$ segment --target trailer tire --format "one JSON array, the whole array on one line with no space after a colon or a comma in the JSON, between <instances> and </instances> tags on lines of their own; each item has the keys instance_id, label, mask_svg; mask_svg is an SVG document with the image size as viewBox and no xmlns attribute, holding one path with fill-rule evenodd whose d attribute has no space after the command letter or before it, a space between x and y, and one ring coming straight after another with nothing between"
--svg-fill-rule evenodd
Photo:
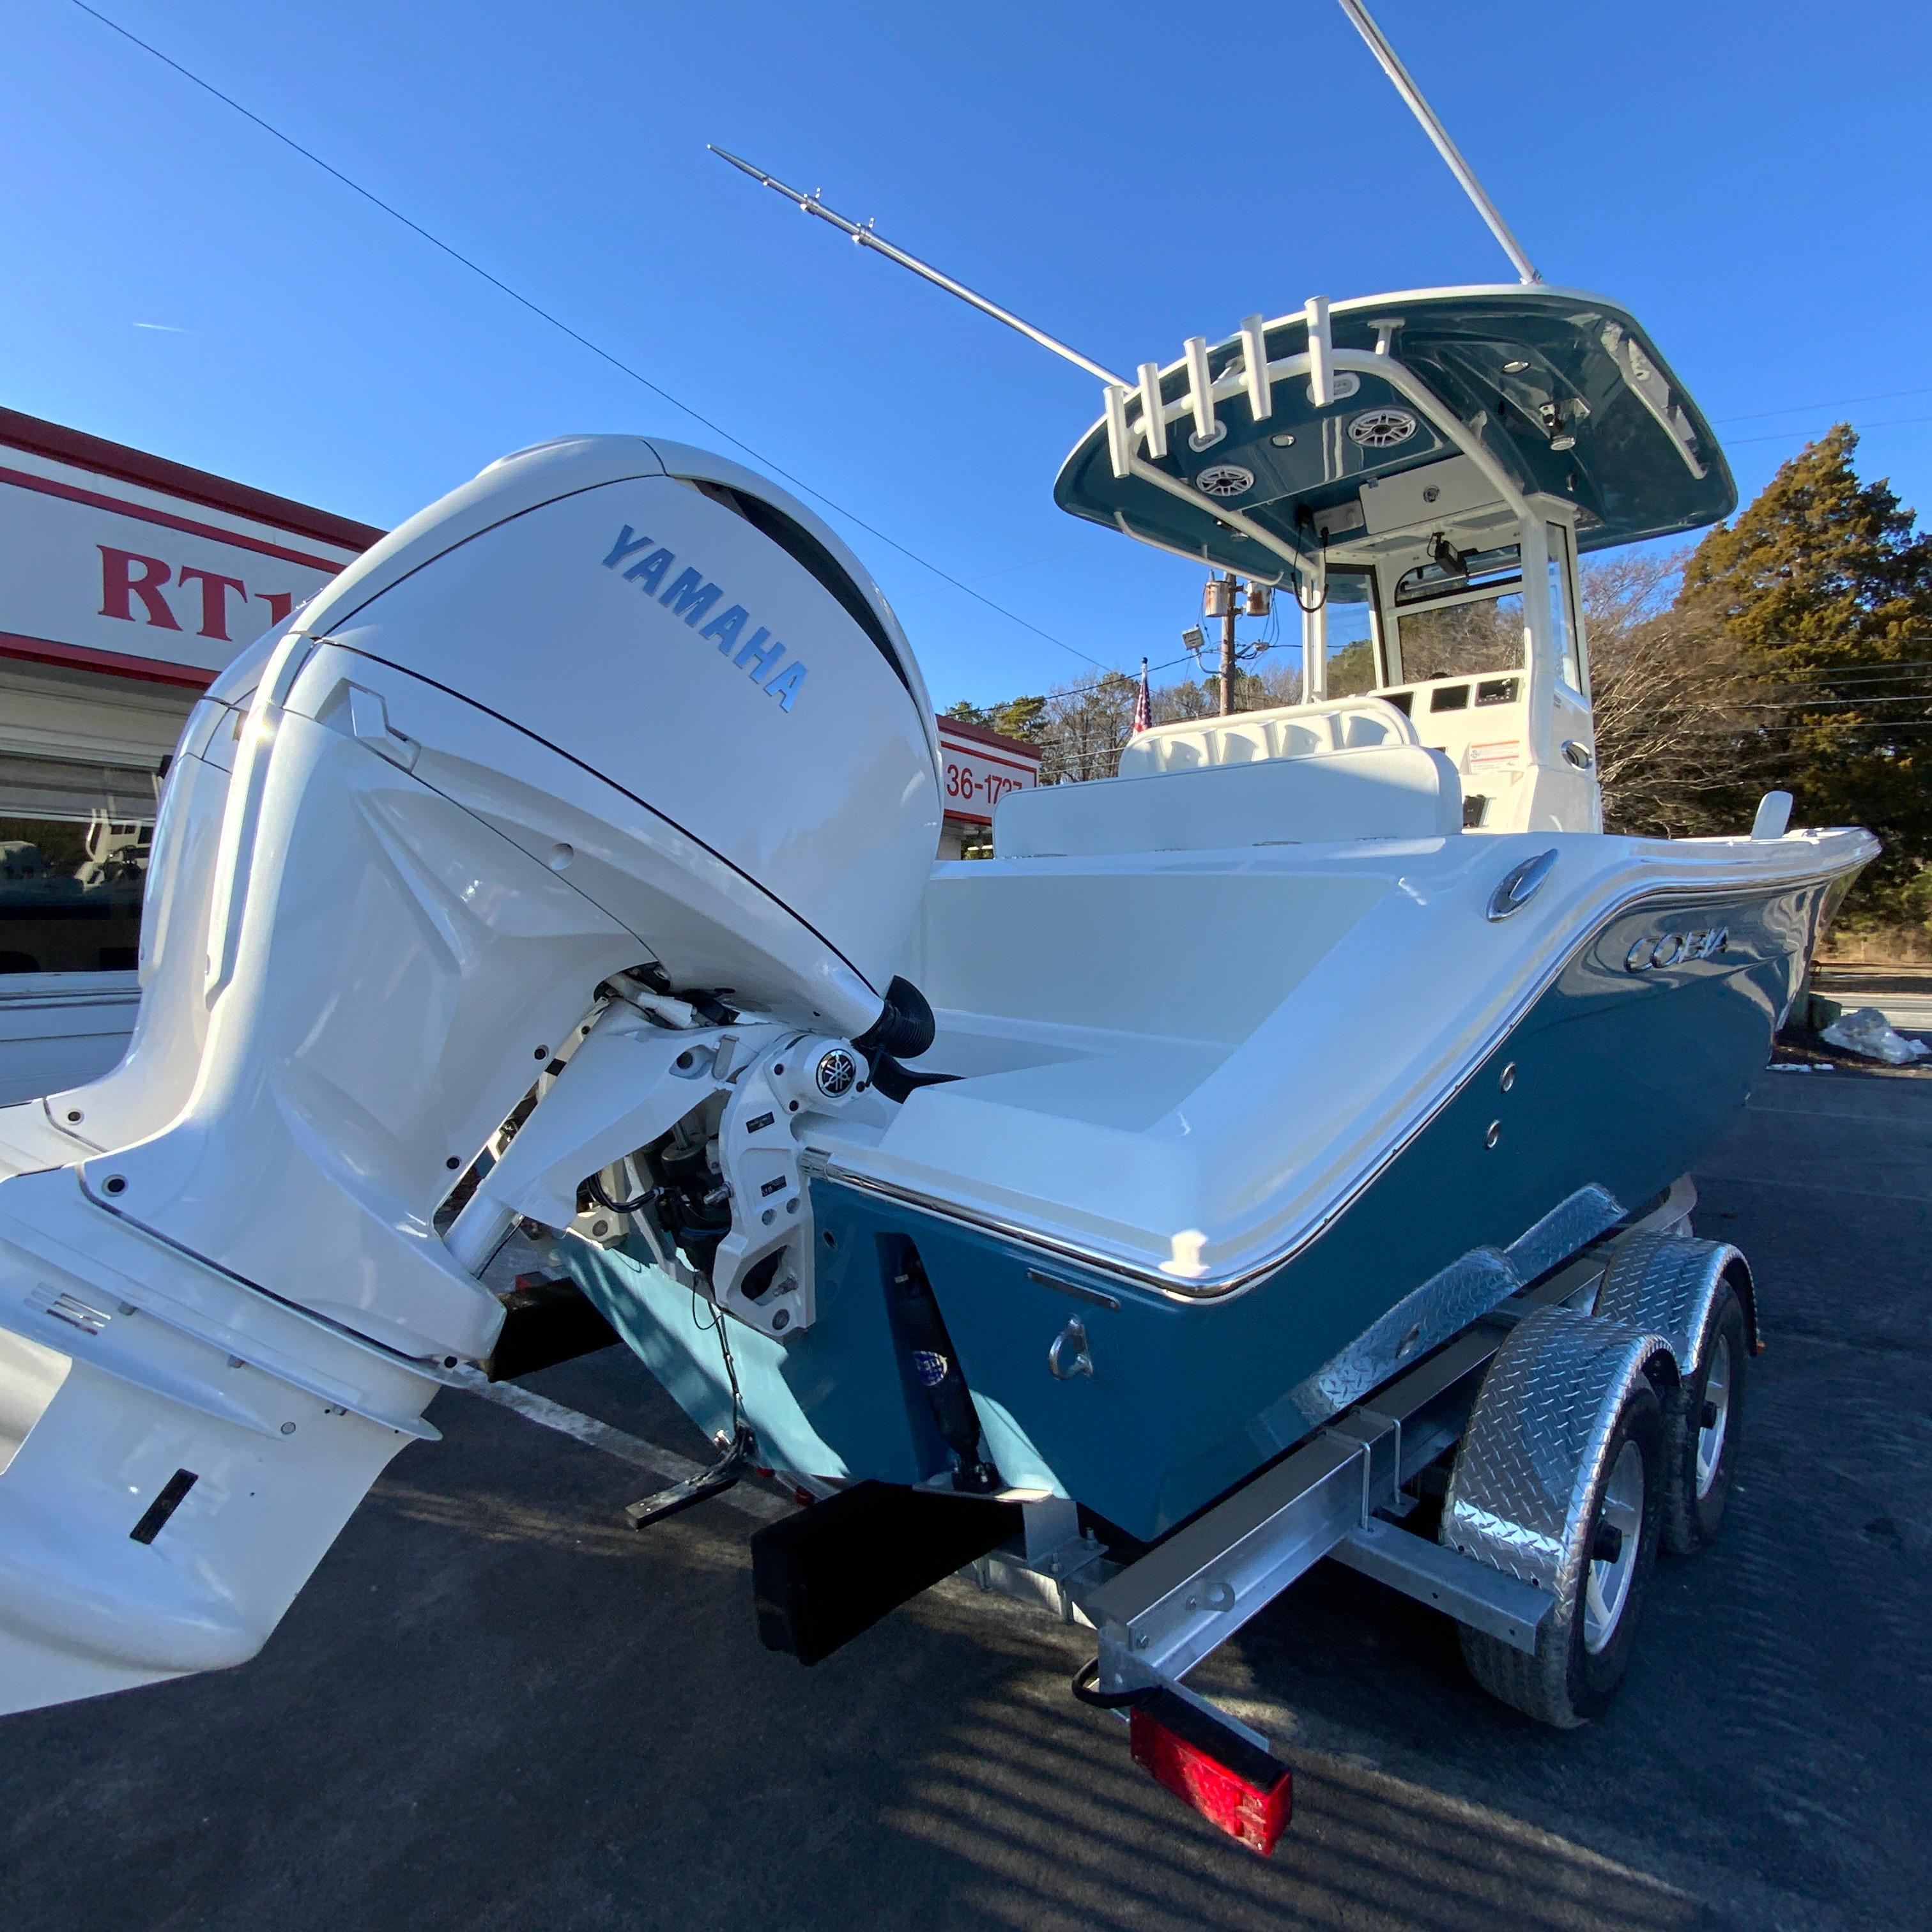
<instances>
[{"instance_id":1,"label":"trailer tire","mask_svg":"<svg viewBox=\"0 0 1932 1932\"><path fill-rule=\"evenodd\" d=\"M1756 1293L1745 1257L1729 1244L1648 1232L1627 1236L1618 1244L1594 1298L1594 1313L1662 1337L1672 1352L1680 1388L1662 1388L1670 1458L1664 1498L1664 1548L1674 1554L1690 1555L1708 1546L1718 1532L1728 1499L1742 1420L1746 1365L1757 1343ZM1716 1412L1708 1428L1702 1420L1708 1402Z\"/></svg>"},{"instance_id":2,"label":"trailer tire","mask_svg":"<svg viewBox=\"0 0 1932 1932\"><path fill-rule=\"evenodd\" d=\"M1669 1470L1665 1486L1663 1546L1674 1555L1692 1555L1710 1545L1720 1526L1731 1488L1744 1411L1749 1338L1745 1312L1735 1286L1726 1281L1712 1305L1696 1358L1698 1366L1666 1400L1664 1415ZM1708 1404L1712 1420L1703 1420Z\"/></svg>"},{"instance_id":3,"label":"trailer tire","mask_svg":"<svg viewBox=\"0 0 1932 1932\"><path fill-rule=\"evenodd\" d=\"M1568 1730L1600 1716L1612 1700L1628 1668L1663 1526L1670 1444L1664 1407L1648 1382L1639 1381L1624 1398L1587 1504L1588 1548L1594 1549L1600 1527L1607 1522L1617 1528L1624 1543L1616 1563L1587 1560L1577 1567L1574 1582L1542 1624L1534 1654L1526 1653L1484 1632L1460 1628L1464 1660L1476 1680L1493 1696L1538 1721Z\"/></svg>"}]
</instances>

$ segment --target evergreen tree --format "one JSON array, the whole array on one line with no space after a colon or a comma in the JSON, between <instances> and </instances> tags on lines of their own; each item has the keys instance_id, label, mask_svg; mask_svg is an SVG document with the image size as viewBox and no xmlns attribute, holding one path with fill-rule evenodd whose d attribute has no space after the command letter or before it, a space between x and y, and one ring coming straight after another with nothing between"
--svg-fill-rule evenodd
<instances>
[{"instance_id":1,"label":"evergreen tree","mask_svg":"<svg viewBox=\"0 0 1932 1932\"><path fill-rule=\"evenodd\" d=\"M1843 423L1784 464L1762 493L1732 522L1712 530L1688 562L1679 607L1733 640L1756 686L1754 730L1779 783L1796 795L1796 823L1868 825L1886 844L1848 910L1856 923L1924 920L1932 905L1932 543L1885 481L1862 483L1852 466L1858 440Z\"/></svg>"},{"instance_id":2,"label":"evergreen tree","mask_svg":"<svg viewBox=\"0 0 1932 1932\"><path fill-rule=\"evenodd\" d=\"M1041 696L1022 696L982 707L962 699L946 706L941 716L983 727L1011 738L1030 742L1039 742L1046 728L1047 699Z\"/></svg>"}]
</instances>

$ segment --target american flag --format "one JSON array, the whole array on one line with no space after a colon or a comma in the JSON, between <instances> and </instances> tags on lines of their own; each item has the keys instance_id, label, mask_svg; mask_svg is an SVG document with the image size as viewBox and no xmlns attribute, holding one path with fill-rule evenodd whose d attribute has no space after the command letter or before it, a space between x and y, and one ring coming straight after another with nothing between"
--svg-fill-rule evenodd
<instances>
[{"instance_id":1,"label":"american flag","mask_svg":"<svg viewBox=\"0 0 1932 1932\"><path fill-rule=\"evenodd\" d=\"M1137 735L1149 729L1151 724L1151 704L1148 659L1144 657L1130 729L1130 736Z\"/></svg>"}]
</instances>

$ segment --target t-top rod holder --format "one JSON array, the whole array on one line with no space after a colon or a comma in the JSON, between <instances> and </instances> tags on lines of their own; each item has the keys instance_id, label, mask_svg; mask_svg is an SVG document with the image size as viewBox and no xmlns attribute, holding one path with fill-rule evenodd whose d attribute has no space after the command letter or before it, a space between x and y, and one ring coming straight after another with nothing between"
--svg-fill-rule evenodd
<instances>
[{"instance_id":1,"label":"t-top rod holder","mask_svg":"<svg viewBox=\"0 0 1932 1932\"><path fill-rule=\"evenodd\" d=\"M1495 204L1361 0L1340 0L1340 4L1516 269L1522 284L1540 284L1542 279Z\"/></svg>"},{"instance_id":2,"label":"t-top rod holder","mask_svg":"<svg viewBox=\"0 0 1932 1932\"><path fill-rule=\"evenodd\" d=\"M746 174L793 202L806 213L828 222L860 246L872 249L964 302L1113 387L1133 392L1142 386L1113 372L926 262L886 241L868 224L856 224L827 207L816 192L809 196L787 185L748 162L712 143L710 150Z\"/></svg>"}]
</instances>

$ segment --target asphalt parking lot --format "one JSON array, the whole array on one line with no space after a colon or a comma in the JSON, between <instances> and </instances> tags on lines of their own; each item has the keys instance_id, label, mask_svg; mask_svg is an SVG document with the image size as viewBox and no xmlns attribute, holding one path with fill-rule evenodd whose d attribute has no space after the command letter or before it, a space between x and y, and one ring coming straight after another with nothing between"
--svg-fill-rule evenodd
<instances>
[{"instance_id":1,"label":"asphalt parking lot","mask_svg":"<svg viewBox=\"0 0 1932 1932\"><path fill-rule=\"evenodd\" d=\"M447 1440L400 1456L257 1661L240 1670L0 1721L0 1916L10 1932L580 1928L1900 1928L1932 1918L1932 1672L1924 1655L1932 1544L1932 1325L1924 1264L1932 1226L1932 1076L1767 1073L1737 1132L1700 1172L1699 1232L1738 1242L1756 1267L1770 1351L1755 1367L1747 1459L1718 1547L1659 1568L1632 1677L1607 1721L1570 1735L1543 1731L1486 1699L1464 1674L1450 1624L1351 1574L1324 1565L1198 1678L1276 1738L1297 1773L1295 1823L1267 1863L1205 1827L1132 1766L1118 1721L1073 1702L1066 1681L1090 1652L1082 1634L952 1582L811 1671L759 1648L750 1610L748 1514L718 1502L635 1536L618 1512L653 1480L593 1448L457 1393L432 1411ZM628 1358L612 1350L532 1378L542 1394L688 1454L703 1447Z\"/></svg>"}]
</instances>

